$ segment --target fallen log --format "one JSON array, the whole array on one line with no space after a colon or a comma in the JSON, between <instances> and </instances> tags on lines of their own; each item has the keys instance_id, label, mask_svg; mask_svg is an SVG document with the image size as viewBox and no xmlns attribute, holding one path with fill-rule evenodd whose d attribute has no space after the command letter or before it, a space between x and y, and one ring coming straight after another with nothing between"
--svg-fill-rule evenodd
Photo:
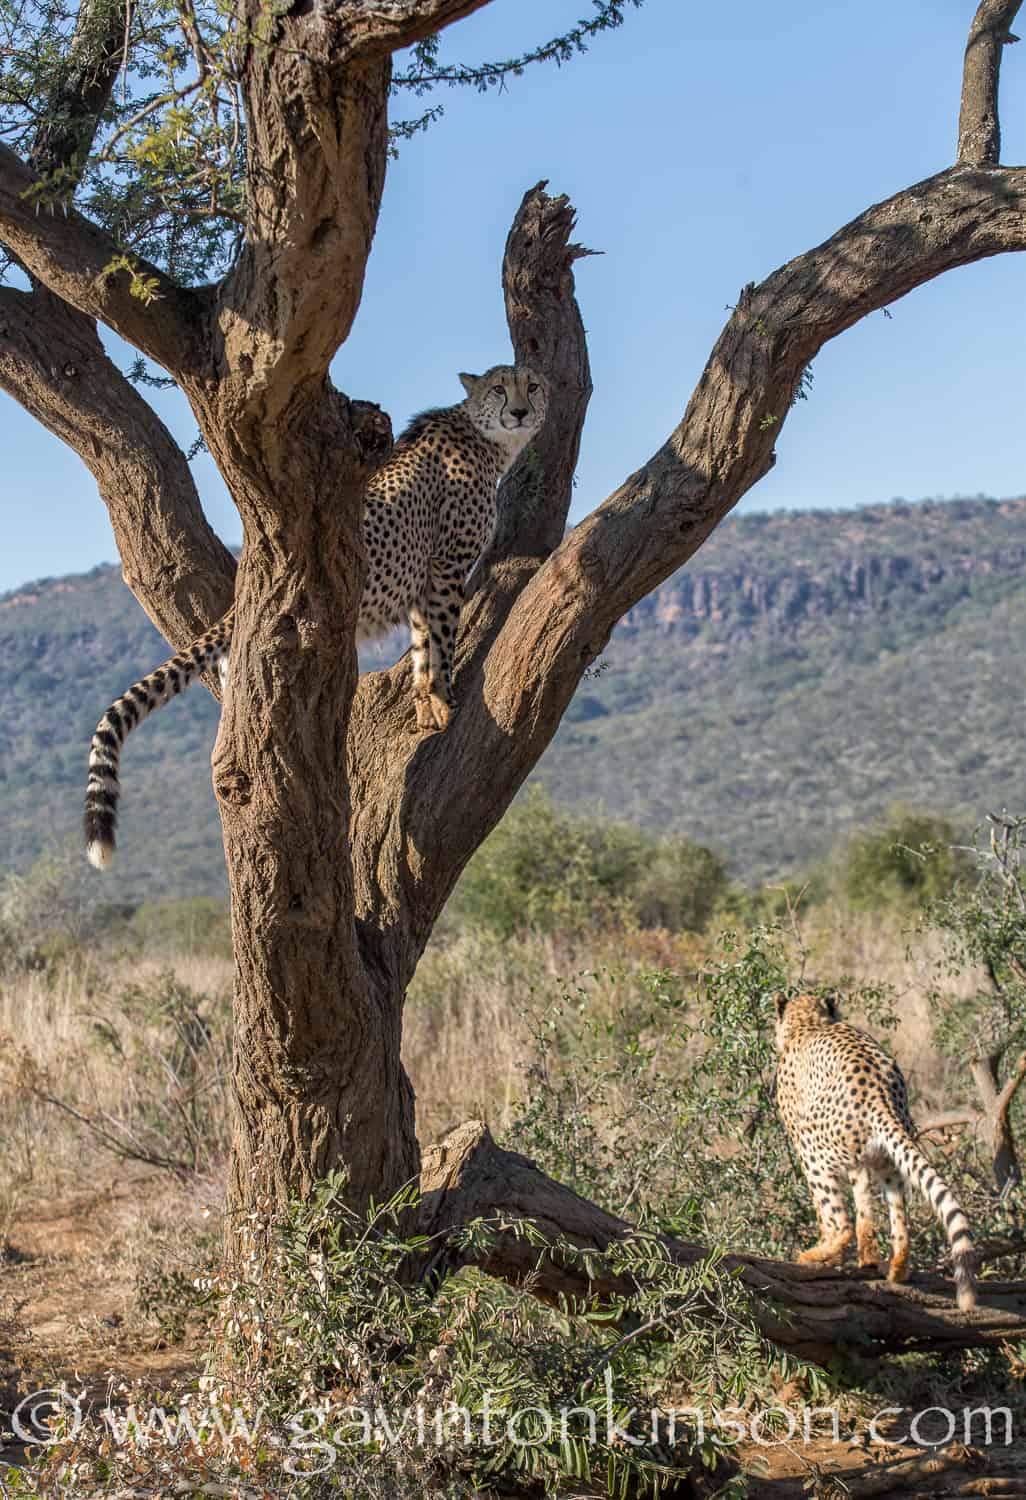
<instances>
[{"instance_id":1,"label":"fallen log","mask_svg":"<svg viewBox=\"0 0 1026 1500\"><path fill-rule=\"evenodd\" d=\"M595 1205L547 1176L528 1157L498 1147L484 1122L472 1121L457 1127L444 1140L424 1153L421 1176L421 1228L435 1237L454 1234L474 1220L487 1219L495 1228L486 1248L461 1251L459 1261L513 1284L526 1285L543 1301L589 1296L610 1300L630 1292L628 1280L611 1274L590 1274L578 1257L560 1257L558 1242L598 1251L638 1233L637 1227ZM907 1284L893 1285L873 1272L803 1266L749 1255L728 1254L722 1264L739 1269L761 1333L779 1347L801 1357L822 1362L844 1349L869 1354L916 1350L949 1351L1026 1338L1026 1282L982 1281L977 1310L963 1314L955 1304L953 1283L935 1274L915 1273ZM666 1236L658 1236L668 1258L689 1266L709 1257L710 1248ZM534 1227L531 1240L517 1229L526 1223ZM538 1237L554 1246L549 1255Z\"/></svg>"}]
</instances>

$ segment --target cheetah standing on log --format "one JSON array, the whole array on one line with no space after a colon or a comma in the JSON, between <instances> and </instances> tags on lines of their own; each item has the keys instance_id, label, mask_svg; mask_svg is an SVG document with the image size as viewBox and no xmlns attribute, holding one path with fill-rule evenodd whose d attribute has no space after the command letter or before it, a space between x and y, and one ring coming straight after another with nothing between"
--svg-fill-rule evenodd
<instances>
[{"instance_id":1,"label":"cheetah standing on log","mask_svg":"<svg viewBox=\"0 0 1026 1500\"><path fill-rule=\"evenodd\" d=\"M905 1082L899 1068L870 1035L838 1020L834 1001L809 994L776 994L776 1042L780 1057L777 1079L777 1104L813 1196L821 1230L818 1243L801 1254L798 1261L838 1266L853 1235L843 1193L843 1181L850 1176L854 1189L857 1251L860 1266L877 1263L872 1186L881 1186L889 1206L892 1249L888 1280L899 1282L907 1276L909 1245L902 1179L912 1183L922 1192L945 1228L952 1250L958 1306L965 1311L976 1306L973 1252L967 1220L956 1199L915 1144Z\"/></svg>"},{"instance_id":2,"label":"cheetah standing on log","mask_svg":"<svg viewBox=\"0 0 1026 1500\"><path fill-rule=\"evenodd\" d=\"M356 638L369 641L408 619L411 631L412 683L418 728L444 731L453 712L452 663L464 587L472 566L490 541L496 521L496 490L500 479L544 424L549 388L544 377L523 367L495 366L481 376L459 375L468 397L453 407L430 410L415 418L367 484L363 528L368 566ZM91 741L85 812L85 835L89 862L101 869L113 858L119 794L119 757L126 735L152 711L185 689L196 675L219 663L223 675L232 637L234 609L202 636L133 686L106 711Z\"/></svg>"}]
</instances>

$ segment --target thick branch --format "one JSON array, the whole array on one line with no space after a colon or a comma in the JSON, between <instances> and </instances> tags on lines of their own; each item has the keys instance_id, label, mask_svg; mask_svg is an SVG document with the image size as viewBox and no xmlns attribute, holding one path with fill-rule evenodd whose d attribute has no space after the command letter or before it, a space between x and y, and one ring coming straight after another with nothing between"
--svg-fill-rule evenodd
<instances>
[{"instance_id":1,"label":"thick branch","mask_svg":"<svg viewBox=\"0 0 1026 1500\"><path fill-rule=\"evenodd\" d=\"M916 1276L911 1284L895 1286L841 1270L827 1271L744 1255L726 1256L725 1266L739 1268L741 1280L751 1294L757 1323L765 1337L782 1348L808 1359L826 1360L847 1346L876 1350L948 1350L1001 1343L1026 1333L1026 1284L983 1282L980 1306L972 1315L957 1311L951 1285L935 1276ZM517 1222L529 1221L546 1240L599 1250L637 1233L634 1226L583 1199L545 1175L527 1157L498 1148L484 1124L469 1121L425 1154L421 1174L423 1229L430 1234L454 1231L478 1218L503 1221L487 1251L469 1253L467 1259L491 1275L516 1284L526 1284L545 1301L592 1295L606 1301L630 1292L628 1284L606 1275L591 1280L579 1259L545 1253L514 1230ZM666 1254L678 1264L691 1265L709 1256L708 1248L660 1236Z\"/></svg>"},{"instance_id":2,"label":"thick branch","mask_svg":"<svg viewBox=\"0 0 1026 1500\"><path fill-rule=\"evenodd\" d=\"M504 483L499 493L499 519L494 545L469 585L476 594L464 616L463 639L475 642L474 672L480 672L486 650L527 579L563 537L591 381L584 328L574 294L574 262L586 252L570 242L575 217L566 197L550 197L540 182L522 200L508 237L503 267L503 287L516 360L545 373L551 385L548 420L541 434ZM403 986L413 972L434 918L417 896L428 870L438 870L437 844L453 835L419 803L420 787L458 766L466 819L479 830L502 815L519 782L504 775L475 774L477 719L463 710L445 736L423 741L410 721L406 662L391 672L361 677L347 746L354 808L353 859L365 942L387 931L387 960ZM459 865L449 864L443 878L454 882ZM444 901L451 886L436 887L437 900ZM409 843L404 831L411 819L417 828Z\"/></svg>"},{"instance_id":3,"label":"thick branch","mask_svg":"<svg viewBox=\"0 0 1026 1500\"><path fill-rule=\"evenodd\" d=\"M998 106L999 75L1003 46L1019 40L1009 31L1023 0L981 0L972 24L965 52L956 161L969 166L996 166L1000 160L1000 126Z\"/></svg>"},{"instance_id":4,"label":"thick branch","mask_svg":"<svg viewBox=\"0 0 1026 1500\"><path fill-rule=\"evenodd\" d=\"M340 70L330 68L331 34L313 9L285 19L272 45L253 49L244 82L248 138L248 220L245 246L238 264L220 288L214 361L236 404L234 445L246 462L275 471L274 442L286 408L300 404L321 386L332 356L348 334L358 308L384 182L387 147L388 58ZM253 24L261 7L255 0ZM224 425L215 416L210 427Z\"/></svg>"},{"instance_id":5,"label":"thick branch","mask_svg":"<svg viewBox=\"0 0 1026 1500\"><path fill-rule=\"evenodd\" d=\"M31 165L41 172L52 173L59 169L69 174L68 185L78 180L125 56L126 23L122 8L111 0L82 0L67 53L59 66L32 146Z\"/></svg>"},{"instance_id":6,"label":"thick branch","mask_svg":"<svg viewBox=\"0 0 1026 1500\"><path fill-rule=\"evenodd\" d=\"M107 269L121 252L114 238L73 209L58 208L34 197L37 177L10 148L0 142L0 239L31 275L82 312L99 319L153 359L177 375L195 362L198 348L195 295L179 287L160 271L146 262L134 261L137 272L150 286L150 301L131 294L132 278L128 271Z\"/></svg>"},{"instance_id":7,"label":"thick branch","mask_svg":"<svg viewBox=\"0 0 1026 1500\"><path fill-rule=\"evenodd\" d=\"M0 387L78 454L94 476L109 513L122 560L123 576L152 620L174 645L183 646L224 610L232 598L235 563L205 521L186 458L160 419L105 354L92 319L37 280L30 294L0 287ZM104 0L84 0L31 149L32 168L44 175L60 173L60 189L69 196L88 153L124 56L125 18L121 8Z\"/></svg>"},{"instance_id":8,"label":"thick branch","mask_svg":"<svg viewBox=\"0 0 1026 1500\"><path fill-rule=\"evenodd\" d=\"M828 240L742 292L679 424L658 452L570 534L542 566L516 560L496 568L463 615L456 685L461 710L446 735L417 740L410 731L402 683L405 666L365 683L357 702L349 758L359 816L359 860L383 877L365 912L377 924L394 927L397 911L409 932L407 977L463 865L497 821L553 736L584 671L603 650L614 627L629 609L689 559L715 527L775 462L774 446L805 368L824 344L866 316L947 270L1005 251L1026 249L1026 169L975 171L955 167L872 207ZM564 495L548 496L545 502L557 513ZM571 435L554 433L570 452Z\"/></svg>"},{"instance_id":9,"label":"thick branch","mask_svg":"<svg viewBox=\"0 0 1026 1500\"><path fill-rule=\"evenodd\" d=\"M574 210L567 196L549 197L544 180L525 194L508 236L503 261L503 287L506 315L516 361L547 374L552 388L547 422L532 448L503 485L500 520L483 568L509 558L542 560L549 555L564 537L584 421L592 390L586 335L575 295L573 267L576 260L594 253L569 240L575 226Z\"/></svg>"},{"instance_id":10,"label":"thick branch","mask_svg":"<svg viewBox=\"0 0 1026 1500\"><path fill-rule=\"evenodd\" d=\"M377 0L365 1L342 0L338 10L345 37L345 55L351 59L383 56L413 45L482 8L492 0Z\"/></svg>"},{"instance_id":11,"label":"thick branch","mask_svg":"<svg viewBox=\"0 0 1026 1500\"><path fill-rule=\"evenodd\" d=\"M213 532L204 517L186 458L162 422L106 355L92 322L41 287L30 293L0 287L0 387L81 457L95 478L110 515L121 556L125 580L158 628L176 646L184 645L231 604L235 561Z\"/></svg>"},{"instance_id":12,"label":"thick branch","mask_svg":"<svg viewBox=\"0 0 1026 1500\"><path fill-rule=\"evenodd\" d=\"M249 49L243 79L247 129L247 232L241 260L222 286L217 324L221 373L245 372L239 392L239 444L249 450L283 420L283 412L319 386L336 351L348 335L362 295L365 268L377 221L388 153L387 109L392 53L478 10L488 0L381 0L377 4L340 0L281 13L271 36L268 8L258 0L239 0L243 24L261 42Z\"/></svg>"}]
</instances>

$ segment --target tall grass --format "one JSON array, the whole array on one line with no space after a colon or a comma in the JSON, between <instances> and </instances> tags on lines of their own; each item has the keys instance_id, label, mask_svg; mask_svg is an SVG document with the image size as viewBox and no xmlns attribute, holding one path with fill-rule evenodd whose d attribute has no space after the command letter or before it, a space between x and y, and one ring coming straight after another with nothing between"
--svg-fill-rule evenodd
<instances>
[{"instance_id":1,"label":"tall grass","mask_svg":"<svg viewBox=\"0 0 1026 1500\"><path fill-rule=\"evenodd\" d=\"M204 1133L199 1170L217 1175L229 1140L230 962L222 956L181 950L151 957L145 952L106 952L74 950L37 969L16 968L0 978L0 1175L9 1193L19 1185L37 1194L60 1191L81 1179L84 1163L114 1159L118 1140L131 1152L188 1164L196 1153L188 1126L191 1110ZM594 1024L601 1024L644 1000L647 974L667 969L688 985L706 957L716 951L719 936L605 931L569 935L528 933L507 941L486 930L463 929L430 944L410 990L404 1026L404 1059L416 1091L419 1134L427 1143L464 1118L481 1115L501 1137L534 1085L527 1072L532 1034L554 1000L569 990ZM868 912L833 901L817 906L800 925L807 972L820 982L889 985L898 1022L890 1042L927 1108L935 1108L954 1085L951 1064L933 1043L929 992L940 939L929 932L910 940L899 916ZM979 977L968 970L948 984L972 994ZM191 1011L199 1017L190 1040Z\"/></svg>"}]
</instances>

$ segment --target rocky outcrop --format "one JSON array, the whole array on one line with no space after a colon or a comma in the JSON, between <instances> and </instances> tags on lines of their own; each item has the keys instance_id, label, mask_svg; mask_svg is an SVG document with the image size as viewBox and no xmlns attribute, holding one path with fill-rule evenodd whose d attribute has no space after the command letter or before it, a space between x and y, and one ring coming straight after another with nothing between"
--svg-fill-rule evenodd
<instances>
[{"instance_id":1,"label":"rocky outcrop","mask_svg":"<svg viewBox=\"0 0 1026 1500\"><path fill-rule=\"evenodd\" d=\"M1019 575L1026 573L1026 542L995 551L963 554L952 557L873 554L853 555L822 567L796 559L789 567L762 571L756 565L729 569L702 568L702 556L665 583L627 615L619 628L625 636L654 629L688 639L707 632L728 640L759 628L788 633L833 616L842 620L907 607L912 596L935 595L938 605L947 608L971 593L975 580L1000 574Z\"/></svg>"}]
</instances>

